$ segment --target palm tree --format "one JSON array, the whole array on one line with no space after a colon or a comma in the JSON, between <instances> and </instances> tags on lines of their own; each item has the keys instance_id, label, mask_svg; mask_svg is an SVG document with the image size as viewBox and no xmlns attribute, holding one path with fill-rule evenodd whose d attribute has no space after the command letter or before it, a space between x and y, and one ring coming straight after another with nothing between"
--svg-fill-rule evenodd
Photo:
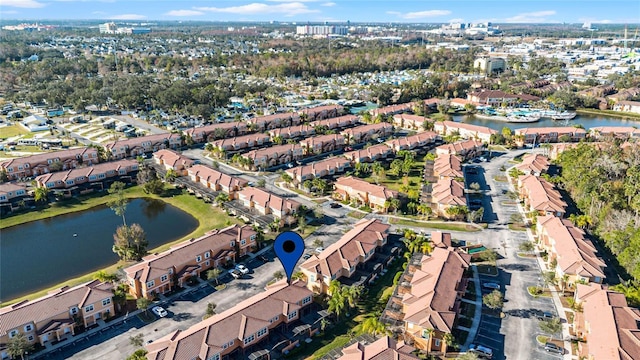
<instances>
[{"instance_id":1,"label":"palm tree","mask_svg":"<svg viewBox=\"0 0 640 360\"><path fill-rule=\"evenodd\" d=\"M426 328L428 329L423 330L423 336L426 335L428 336L428 341L427 352L430 352L431 350L433 339L433 337L435 333L435 329L431 328Z\"/></svg>"},{"instance_id":2,"label":"palm tree","mask_svg":"<svg viewBox=\"0 0 640 360\"><path fill-rule=\"evenodd\" d=\"M165 175L165 180L169 182L173 182L178 177L178 173L173 169L168 169Z\"/></svg>"},{"instance_id":3,"label":"palm tree","mask_svg":"<svg viewBox=\"0 0 640 360\"><path fill-rule=\"evenodd\" d=\"M144 311L147 316L148 314L148 309L151 304L151 301L145 297L142 297L136 300L136 305L137 309L142 310Z\"/></svg>"},{"instance_id":4,"label":"palm tree","mask_svg":"<svg viewBox=\"0 0 640 360\"><path fill-rule=\"evenodd\" d=\"M346 286L342 288L342 294L348 304L350 308L354 308L356 306L356 302L360 299L360 295L361 296L363 291L363 287L361 286Z\"/></svg>"},{"instance_id":5,"label":"palm tree","mask_svg":"<svg viewBox=\"0 0 640 360\"><path fill-rule=\"evenodd\" d=\"M329 295L333 295L342 292L342 287L341 283L337 280L332 280L330 283L327 291Z\"/></svg>"},{"instance_id":6,"label":"palm tree","mask_svg":"<svg viewBox=\"0 0 640 360\"><path fill-rule=\"evenodd\" d=\"M368 317L362 324L362 331L369 334L373 335L374 337L379 334L387 333L388 332L387 328L385 324L379 320L379 317L374 315L375 316Z\"/></svg>"},{"instance_id":7,"label":"palm tree","mask_svg":"<svg viewBox=\"0 0 640 360\"><path fill-rule=\"evenodd\" d=\"M39 203L42 202L46 202L48 199L49 189L44 186L40 186L35 189L34 194L34 200Z\"/></svg>"},{"instance_id":8,"label":"palm tree","mask_svg":"<svg viewBox=\"0 0 640 360\"><path fill-rule=\"evenodd\" d=\"M114 195L115 198L106 204L119 216L122 216L123 222L126 227L126 222L125 215L128 201L124 194L124 190L125 184L116 180L110 187L108 191L109 194Z\"/></svg>"},{"instance_id":9,"label":"palm tree","mask_svg":"<svg viewBox=\"0 0 640 360\"><path fill-rule=\"evenodd\" d=\"M446 356L447 348L455 343L455 340L452 334L450 333L445 333L443 337L443 341L445 345L445 348L444 352L446 358Z\"/></svg>"},{"instance_id":10,"label":"palm tree","mask_svg":"<svg viewBox=\"0 0 640 360\"><path fill-rule=\"evenodd\" d=\"M433 246L431 242L425 239L420 245L420 251L425 254L431 254L431 253L433 250Z\"/></svg>"},{"instance_id":11,"label":"palm tree","mask_svg":"<svg viewBox=\"0 0 640 360\"><path fill-rule=\"evenodd\" d=\"M340 292L332 294L328 302L328 312L335 314L338 320L345 309L347 304L346 300Z\"/></svg>"},{"instance_id":12,"label":"palm tree","mask_svg":"<svg viewBox=\"0 0 640 360\"><path fill-rule=\"evenodd\" d=\"M207 305L206 311L205 312L204 319L208 318L216 314L216 312L215 310L217 306L217 304L210 302Z\"/></svg>"},{"instance_id":13,"label":"palm tree","mask_svg":"<svg viewBox=\"0 0 640 360\"><path fill-rule=\"evenodd\" d=\"M206 274L208 280L212 280L212 279L216 281L216 285L219 285L219 277L221 276L222 272L219 268L214 268L209 270L208 270Z\"/></svg>"}]
</instances>

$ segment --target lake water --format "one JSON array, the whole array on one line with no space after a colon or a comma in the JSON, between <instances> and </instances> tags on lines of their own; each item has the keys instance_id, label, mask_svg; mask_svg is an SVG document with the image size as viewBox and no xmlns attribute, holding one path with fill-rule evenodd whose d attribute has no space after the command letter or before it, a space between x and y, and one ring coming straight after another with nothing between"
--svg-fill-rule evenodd
<instances>
[{"instance_id":1,"label":"lake water","mask_svg":"<svg viewBox=\"0 0 640 360\"><path fill-rule=\"evenodd\" d=\"M499 121L481 119L474 117L459 115L453 115L454 121L462 122L476 125L485 126L499 131L505 126L511 129L541 127L546 127L571 126L579 124L583 126L587 130L593 127L606 126L640 126L640 121L628 120L617 118L602 116L580 115L579 113L573 120L565 121L555 121L548 119L541 119L540 121L532 123L510 123Z\"/></svg>"},{"instance_id":2,"label":"lake water","mask_svg":"<svg viewBox=\"0 0 640 360\"><path fill-rule=\"evenodd\" d=\"M118 256L112 252L113 235L117 227L122 225L122 217L118 216L107 206L99 206L85 211L54 217L0 230L0 301L5 301L37 291L78 276L89 273L118 262ZM134 199L128 205L125 216L128 224L139 223L145 231L150 249L182 237L192 232L198 225L198 221L189 214L173 206L161 201L152 199Z\"/></svg>"}]
</instances>

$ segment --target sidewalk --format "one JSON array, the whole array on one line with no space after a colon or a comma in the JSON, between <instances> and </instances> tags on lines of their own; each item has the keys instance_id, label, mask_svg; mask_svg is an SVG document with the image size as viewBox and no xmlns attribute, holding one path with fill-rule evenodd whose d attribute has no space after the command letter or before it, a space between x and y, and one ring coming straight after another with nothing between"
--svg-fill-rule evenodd
<instances>
[{"instance_id":1,"label":"sidewalk","mask_svg":"<svg viewBox=\"0 0 640 360\"><path fill-rule=\"evenodd\" d=\"M473 302L476 306L472 324L472 327L468 329L468 335L464 344L461 346L460 351L465 351L469 348L470 344L474 341L478 331L480 324L482 312L482 294L480 281L476 264L471 266L474 274L474 278L473 279L475 287L476 295L476 300L477 301ZM462 301L471 302L471 301L463 299Z\"/></svg>"}]
</instances>

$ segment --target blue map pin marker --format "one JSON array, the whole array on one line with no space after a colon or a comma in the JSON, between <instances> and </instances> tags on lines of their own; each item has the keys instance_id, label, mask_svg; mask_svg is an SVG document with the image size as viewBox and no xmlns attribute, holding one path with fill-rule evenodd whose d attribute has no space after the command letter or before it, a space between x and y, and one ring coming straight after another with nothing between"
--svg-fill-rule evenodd
<instances>
[{"instance_id":1,"label":"blue map pin marker","mask_svg":"<svg viewBox=\"0 0 640 360\"><path fill-rule=\"evenodd\" d=\"M291 282L291 278L294 269L298 261L304 252L305 246L304 241L300 235L295 232L289 231L285 231L277 236L275 240L274 247L275 253L283 266L289 285Z\"/></svg>"}]
</instances>

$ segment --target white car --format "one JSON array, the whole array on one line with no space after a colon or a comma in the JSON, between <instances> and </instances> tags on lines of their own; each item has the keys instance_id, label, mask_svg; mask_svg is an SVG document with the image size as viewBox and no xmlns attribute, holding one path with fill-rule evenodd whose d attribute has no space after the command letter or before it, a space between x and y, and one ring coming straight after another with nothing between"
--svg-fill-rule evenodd
<instances>
[{"instance_id":1,"label":"white car","mask_svg":"<svg viewBox=\"0 0 640 360\"><path fill-rule=\"evenodd\" d=\"M471 344L469 347L469 351L470 353L474 353L480 357L483 358L488 359L492 359L493 352L492 349L484 346L480 345Z\"/></svg>"},{"instance_id":2,"label":"white car","mask_svg":"<svg viewBox=\"0 0 640 360\"><path fill-rule=\"evenodd\" d=\"M248 274L250 272L248 268L245 266L241 264L237 264L239 265L236 265L235 269L242 273L244 275Z\"/></svg>"},{"instance_id":3,"label":"white car","mask_svg":"<svg viewBox=\"0 0 640 360\"><path fill-rule=\"evenodd\" d=\"M162 318L162 317L166 317L168 314L166 310L160 306L156 306L151 309L153 313Z\"/></svg>"},{"instance_id":4,"label":"white car","mask_svg":"<svg viewBox=\"0 0 640 360\"><path fill-rule=\"evenodd\" d=\"M315 250L316 253L320 253L324 251L325 250L324 247L317 247Z\"/></svg>"}]
</instances>

